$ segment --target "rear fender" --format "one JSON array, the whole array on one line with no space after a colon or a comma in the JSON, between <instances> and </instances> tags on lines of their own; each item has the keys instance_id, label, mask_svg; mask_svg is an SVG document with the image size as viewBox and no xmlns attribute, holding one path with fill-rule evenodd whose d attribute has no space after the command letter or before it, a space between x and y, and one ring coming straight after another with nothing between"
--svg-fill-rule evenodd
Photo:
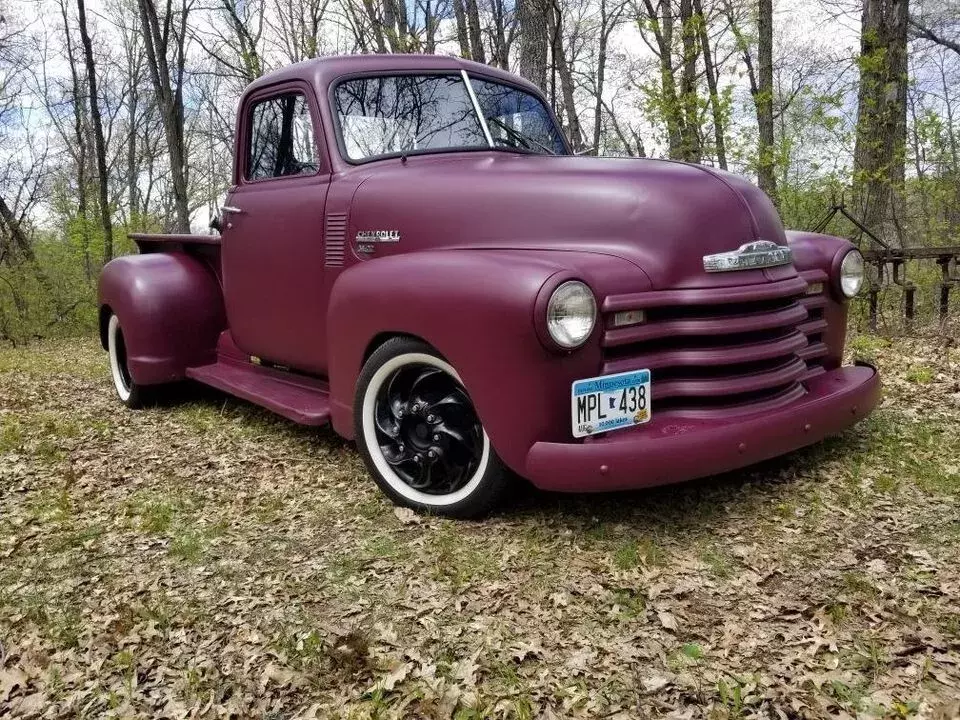
<instances>
[{"instance_id":1,"label":"rear fender","mask_svg":"<svg viewBox=\"0 0 960 720\"><path fill-rule=\"evenodd\" d=\"M212 269L201 260L181 252L125 256L115 259L105 266L100 277L98 295L100 309L101 339L105 337L106 324L111 313L118 315L127 349L129 370L134 381L142 386L183 379L188 367L209 363L215 360L217 338L226 326L226 322L221 287Z\"/></svg>"},{"instance_id":2,"label":"rear fender","mask_svg":"<svg viewBox=\"0 0 960 720\"><path fill-rule=\"evenodd\" d=\"M332 290L328 319L330 356L329 373L333 427L346 438L353 438L353 408L357 378L374 339L401 334L417 337L431 345L456 369L499 456L514 470L522 472L527 450L536 439L550 438L559 441L570 436L569 384L574 378L596 375L600 365L599 325L583 347L572 352L549 351L538 338L538 298L569 278L579 278L590 284L601 301L600 284L607 293L644 288L645 279L633 265L609 256L587 253L492 250L440 250L390 256L355 265L340 275Z\"/></svg>"}]
</instances>

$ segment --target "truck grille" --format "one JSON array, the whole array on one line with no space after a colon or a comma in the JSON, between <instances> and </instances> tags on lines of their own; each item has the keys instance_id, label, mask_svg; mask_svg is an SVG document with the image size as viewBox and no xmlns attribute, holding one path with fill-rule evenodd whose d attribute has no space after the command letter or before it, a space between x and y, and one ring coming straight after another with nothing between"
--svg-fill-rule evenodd
<instances>
[{"instance_id":1,"label":"truck grille","mask_svg":"<svg viewBox=\"0 0 960 720\"><path fill-rule=\"evenodd\" d=\"M790 279L758 285L705 289L656 291L606 297L603 306L606 324L603 339L603 375L648 367L652 373L652 395L654 412L674 411L688 415L703 416L734 411L752 412L779 407L797 399L805 393L804 382L824 372L821 362L828 351L822 336L828 325L822 316L827 300L824 294L806 295L810 283L826 283L827 275L815 270ZM613 315L618 311L642 309L645 313L645 322L621 328L613 326Z\"/></svg>"}]
</instances>

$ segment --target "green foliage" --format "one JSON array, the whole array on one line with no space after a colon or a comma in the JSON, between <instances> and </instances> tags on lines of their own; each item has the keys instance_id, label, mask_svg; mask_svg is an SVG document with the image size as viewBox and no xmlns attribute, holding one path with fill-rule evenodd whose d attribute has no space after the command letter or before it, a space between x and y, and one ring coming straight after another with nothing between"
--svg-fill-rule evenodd
<instances>
[{"instance_id":1,"label":"green foliage","mask_svg":"<svg viewBox=\"0 0 960 720\"><path fill-rule=\"evenodd\" d=\"M63 217L60 231L36 231L33 236L33 250L35 258L0 264L0 341L17 346L36 339L70 337L95 333L97 324L96 285L103 258L103 230L90 218L83 219L74 214ZM130 254L136 247L123 228L116 228L114 235L114 255Z\"/></svg>"}]
</instances>

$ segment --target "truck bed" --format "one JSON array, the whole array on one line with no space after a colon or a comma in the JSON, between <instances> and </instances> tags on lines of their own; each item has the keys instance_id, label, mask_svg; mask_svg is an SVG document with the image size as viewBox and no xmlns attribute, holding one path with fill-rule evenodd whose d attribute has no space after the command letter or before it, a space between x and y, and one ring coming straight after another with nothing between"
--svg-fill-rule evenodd
<instances>
[{"instance_id":1,"label":"truck bed","mask_svg":"<svg viewBox=\"0 0 960 720\"><path fill-rule=\"evenodd\" d=\"M132 233L128 236L135 241L141 255L157 253L185 253L196 258L209 267L220 282L222 277L220 257L221 239L219 235L179 234L164 234Z\"/></svg>"},{"instance_id":2,"label":"truck bed","mask_svg":"<svg viewBox=\"0 0 960 720\"><path fill-rule=\"evenodd\" d=\"M129 237L135 241L141 252L161 251L184 248L191 245L219 246L221 242L220 235L176 234L131 233Z\"/></svg>"}]
</instances>

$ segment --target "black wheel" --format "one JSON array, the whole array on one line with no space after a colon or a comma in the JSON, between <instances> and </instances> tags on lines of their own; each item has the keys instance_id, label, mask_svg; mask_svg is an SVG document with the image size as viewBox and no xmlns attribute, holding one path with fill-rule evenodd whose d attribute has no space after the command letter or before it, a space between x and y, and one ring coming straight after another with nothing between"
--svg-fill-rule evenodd
<instances>
[{"instance_id":1,"label":"black wheel","mask_svg":"<svg viewBox=\"0 0 960 720\"><path fill-rule=\"evenodd\" d=\"M364 366L358 381L354 408L355 430L358 447L370 472L379 486L395 503L433 514L462 518L477 517L490 511L503 495L507 480L506 470L490 443L469 397L453 367L423 343L407 338L394 338L385 343L373 353Z\"/></svg>"},{"instance_id":2,"label":"black wheel","mask_svg":"<svg viewBox=\"0 0 960 720\"><path fill-rule=\"evenodd\" d=\"M134 409L141 408L152 400L154 387L139 385L133 379L128 368L126 345L118 317L113 313L109 319L107 332L108 342L108 350L112 377L118 397L127 407Z\"/></svg>"}]
</instances>

